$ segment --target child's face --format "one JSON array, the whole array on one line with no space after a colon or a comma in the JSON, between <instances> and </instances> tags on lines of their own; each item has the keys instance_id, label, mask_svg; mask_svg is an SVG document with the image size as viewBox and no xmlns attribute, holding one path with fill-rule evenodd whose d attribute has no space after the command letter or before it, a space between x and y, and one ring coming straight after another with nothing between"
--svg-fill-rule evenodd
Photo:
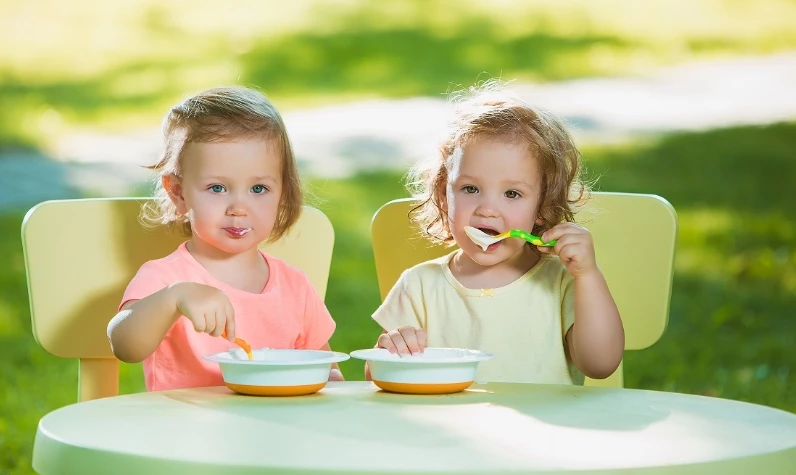
<instances>
[{"instance_id":1,"label":"child's face","mask_svg":"<svg viewBox=\"0 0 796 475\"><path fill-rule=\"evenodd\" d=\"M496 265L509 259L523 249L525 241L517 239L506 239L484 251L471 241L464 232L464 226L476 227L490 234L496 234L512 229L520 229L530 232L537 218L541 179L538 163L526 147L496 140L482 139L467 145L459 156L454 158L448 177L445 205L453 238L465 254L478 264L486 266Z\"/></svg>"},{"instance_id":2,"label":"child's face","mask_svg":"<svg viewBox=\"0 0 796 475\"><path fill-rule=\"evenodd\" d=\"M256 248L259 243L270 236L277 216L282 191L281 168L281 157L276 147L269 141L254 139L243 139L229 142L187 143L182 156L182 178L167 188L179 212L189 217L194 239L210 245L223 252L235 254Z\"/></svg>"}]
</instances>

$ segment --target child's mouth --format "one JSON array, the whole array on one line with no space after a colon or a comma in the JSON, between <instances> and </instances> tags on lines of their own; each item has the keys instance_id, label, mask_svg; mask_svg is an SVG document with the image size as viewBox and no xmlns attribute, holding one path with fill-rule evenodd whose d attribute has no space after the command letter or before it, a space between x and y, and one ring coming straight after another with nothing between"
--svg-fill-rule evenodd
<instances>
[{"instance_id":1,"label":"child's mouth","mask_svg":"<svg viewBox=\"0 0 796 475\"><path fill-rule=\"evenodd\" d=\"M487 234L493 236L499 234L499 231L493 229L480 227L476 229L478 229Z\"/></svg>"},{"instance_id":2,"label":"child's mouth","mask_svg":"<svg viewBox=\"0 0 796 475\"><path fill-rule=\"evenodd\" d=\"M244 228L230 227L226 227L228 228L224 228L224 229L227 233L233 237L238 238L242 237L247 234L251 231L251 228Z\"/></svg>"}]
</instances>

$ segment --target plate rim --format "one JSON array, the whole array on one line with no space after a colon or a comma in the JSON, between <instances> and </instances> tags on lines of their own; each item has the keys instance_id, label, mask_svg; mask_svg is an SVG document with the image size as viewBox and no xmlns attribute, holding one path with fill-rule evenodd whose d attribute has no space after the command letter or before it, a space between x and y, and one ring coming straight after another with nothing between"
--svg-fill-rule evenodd
<instances>
[{"instance_id":1,"label":"plate rim","mask_svg":"<svg viewBox=\"0 0 796 475\"><path fill-rule=\"evenodd\" d=\"M202 358L208 361L215 362L222 364L238 364L260 366L306 366L322 364L331 364L346 361L351 358L349 354L342 352L322 350L297 350L302 351L320 353L330 353L328 357L322 359L297 361L279 361L257 360L248 360L228 359L220 357L217 355L228 354L239 349L232 349L227 351L214 353L209 355L202 355ZM273 349L270 351L295 351L290 349Z\"/></svg>"},{"instance_id":2,"label":"plate rim","mask_svg":"<svg viewBox=\"0 0 796 475\"><path fill-rule=\"evenodd\" d=\"M486 361L495 358L494 354L479 350L459 348L429 347L426 349L433 349L456 350L472 352L476 352L477 354L464 357L454 358L451 357L431 360L421 359L416 359L396 360L391 358L375 357L367 357L363 354L377 350L386 350L382 348L371 348L355 350L350 353L351 357L359 360L370 361L393 363L420 364L460 363L469 363Z\"/></svg>"}]
</instances>

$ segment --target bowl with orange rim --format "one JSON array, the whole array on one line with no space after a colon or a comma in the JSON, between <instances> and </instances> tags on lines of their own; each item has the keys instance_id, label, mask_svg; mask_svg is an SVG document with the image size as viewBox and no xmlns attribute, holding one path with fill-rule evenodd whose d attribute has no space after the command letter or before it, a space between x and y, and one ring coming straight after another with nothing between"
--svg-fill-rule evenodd
<instances>
[{"instance_id":1,"label":"bowl with orange rim","mask_svg":"<svg viewBox=\"0 0 796 475\"><path fill-rule=\"evenodd\" d=\"M226 386L240 394L260 396L296 396L312 394L323 388L327 383L332 364L348 360L350 355L338 352L313 350L271 349L253 349L251 361L243 349L233 349L228 351L205 356L204 360L219 363Z\"/></svg>"},{"instance_id":2,"label":"bowl with orange rim","mask_svg":"<svg viewBox=\"0 0 796 475\"><path fill-rule=\"evenodd\" d=\"M393 354L382 348L356 350L351 353L351 357L368 361L372 380L381 389L390 392L409 394L449 394L465 390L474 383L478 364L493 358L493 354L476 350L452 348L426 348L422 354L404 355Z\"/></svg>"}]
</instances>

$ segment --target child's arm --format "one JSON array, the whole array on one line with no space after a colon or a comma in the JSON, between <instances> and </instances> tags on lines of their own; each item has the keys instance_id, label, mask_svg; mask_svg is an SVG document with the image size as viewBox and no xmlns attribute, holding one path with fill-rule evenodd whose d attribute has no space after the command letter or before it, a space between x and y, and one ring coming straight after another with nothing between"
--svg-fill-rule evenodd
<instances>
[{"instance_id":1,"label":"child's arm","mask_svg":"<svg viewBox=\"0 0 796 475\"><path fill-rule=\"evenodd\" d=\"M191 320L196 331L218 336L226 329L228 339L234 340L235 336L234 311L227 297L221 290L202 284L191 282L179 282L168 286L142 299L128 302L123 307L108 324L108 337L114 354L118 359L130 363L140 362L154 352L168 331L180 316L184 315Z\"/></svg>"},{"instance_id":2,"label":"child's arm","mask_svg":"<svg viewBox=\"0 0 796 475\"><path fill-rule=\"evenodd\" d=\"M373 313L372 318L384 329L377 339L375 347L387 349L391 353L401 355L423 353L427 345L427 335L422 323L425 319L421 316L423 312L422 294L420 281L412 269L403 272L378 309ZM367 362L364 367L366 380L370 380L370 369Z\"/></svg>"},{"instance_id":3,"label":"child's arm","mask_svg":"<svg viewBox=\"0 0 796 475\"><path fill-rule=\"evenodd\" d=\"M599 379L608 377L615 371L622 359L624 348L624 331L618 310L602 273L596 263L592 237L589 231L582 227L571 223L563 223L545 232L541 239L545 241L554 239L558 240L554 248L538 247L543 252L557 254L574 280L574 304L575 322L567 333L565 338L571 359L581 372L588 377Z\"/></svg>"}]
</instances>

